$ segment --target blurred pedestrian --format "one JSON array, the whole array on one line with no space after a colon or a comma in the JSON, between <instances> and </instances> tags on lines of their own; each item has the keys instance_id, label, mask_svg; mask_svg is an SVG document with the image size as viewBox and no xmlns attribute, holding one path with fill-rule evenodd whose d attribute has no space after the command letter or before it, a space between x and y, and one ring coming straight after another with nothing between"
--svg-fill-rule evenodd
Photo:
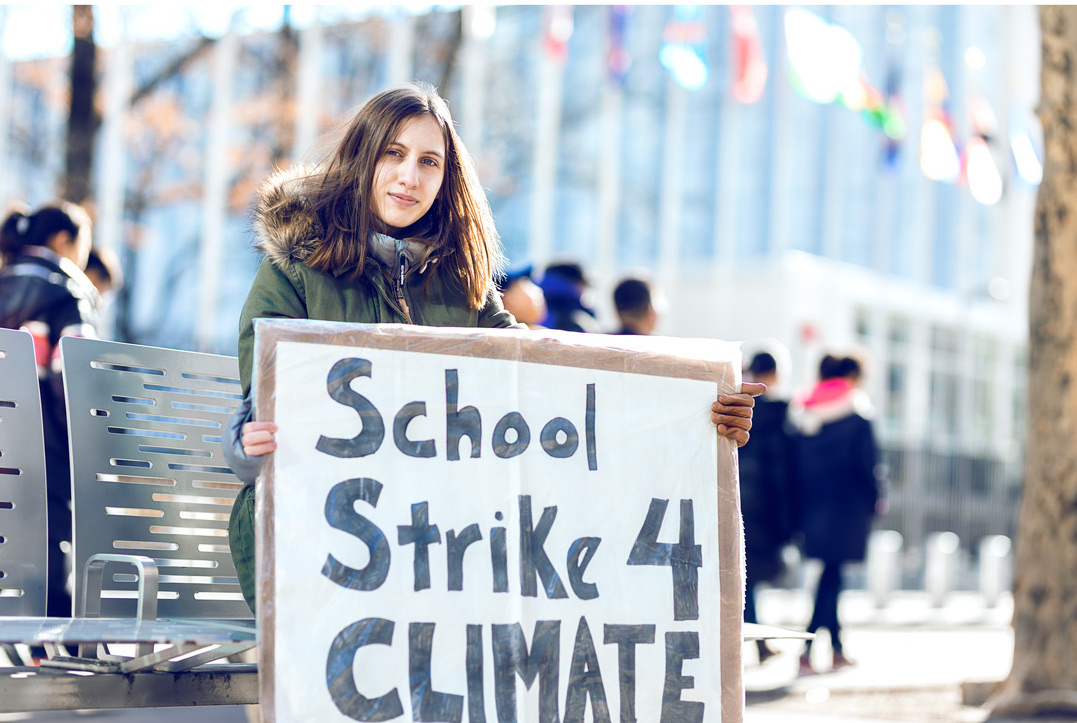
<instances>
[{"instance_id":1,"label":"blurred pedestrian","mask_svg":"<svg viewBox=\"0 0 1077 723\"><path fill-rule=\"evenodd\" d=\"M32 213L27 208L10 212L0 227L0 328L25 329L32 335L39 377L46 464L48 543L47 616L72 616L72 600L67 586L66 557L71 545L71 485L66 413L59 345L62 336L96 336L97 311L96 306L97 292L83 271L91 246L91 222L85 210L71 203L60 202L44 206Z\"/></svg>"},{"instance_id":2,"label":"blurred pedestrian","mask_svg":"<svg viewBox=\"0 0 1077 723\"><path fill-rule=\"evenodd\" d=\"M627 277L618 283L613 292L614 305L621 327L614 333L622 335L650 335L654 333L658 323L659 316L651 284L642 278L636 277Z\"/></svg>"},{"instance_id":3,"label":"blurred pedestrian","mask_svg":"<svg viewBox=\"0 0 1077 723\"><path fill-rule=\"evenodd\" d=\"M118 259L111 249L94 245L89 252L85 268L85 273L101 297L105 298L112 292L122 286L122 270Z\"/></svg>"},{"instance_id":4,"label":"blurred pedestrian","mask_svg":"<svg viewBox=\"0 0 1077 723\"><path fill-rule=\"evenodd\" d=\"M520 268L512 269L497 278L497 284L504 307L519 322L525 324L532 329L544 328L540 323L546 315L546 302L542 291L532 280L533 266L529 264Z\"/></svg>"},{"instance_id":5,"label":"blurred pedestrian","mask_svg":"<svg viewBox=\"0 0 1077 723\"><path fill-rule=\"evenodd\" d=\"M244 598L254 611L256 598L254 484L265 456L276 448L276 424L252 419L251 379L254 368L254 318L293 318L366 323L398 323L462 327L522 327L504 308L494 282L504 261L487 199L478 182L470 156L456 132L447 104L431 85L416 83L390 89L373 96L350 122L338 147L315 169L300 167L272 175L262 186L255 202L253 226L257 248L265 254L240 315L239 368L244 398L231 421L223 447L229 466L245 484L235 500L229 523L229 543ZM745 384L742 393L721 396L711 407L713 421L721 433L743 445L751 426L752 394L762 391Z\"/></svg>"},{"instance_id":6,"label":"blurred pedestrian","mask_svg":"<svg viewBox=\"0 0 1077 723\"><path fill-rule=\"evenodd\" d=\"M599 328L594 310L586 301L586 293L590 284L580 264L573 262L564 262L550 265L545 270L539 285L543 291L547 308L547 315L541 323L547 328L579 332L598 332Z\"/></svg>"},{"instance_id":7,"label":"blurred pedestrian","mask_svg":"<svg viewBox=\"0 0 1077 723\"><path fill-rule=\"evenodd\" d=\"M863 366L856 357L827 355L820 362L819 380L814 386L794 396L789 409L789 417L795 429L797 498L799 505L799 529L802 539L804 557L822 560L823 567L816 591L812 616L807 629L811 634L824 627L829 631L833 653L832 669L837 669L853 663L844 655L838 611L838 602L842 587L842 567L844 563L864 560L869 532L880 500L876 471L878 452L870 420L872 413L866 394L858 388ZM800 659L800 672L805 675L814 672L811 662L811 644L809 640Z\"/></svg>"},{"instance_id":8,"label":"blurred pedestrian","mask_svg":"<svg viewBox=\"0 0 1077 723\"><path fill-rule=\"evenodd\" d=\"M758 583L776 581L786 569L781 550L791 540L793 527L793 490L790 476L791 440L786 428L788 403L774 395L779 381L777 360L773 354L762 350L753 356L744 376L750 381L766 384L767 392L757 398L754 411L752 437L749 443L738 449L742 514L744 523L746 567L746 587L744 621L758 624L756 592ZM777 653L762 640L757 642L759 663L764 662Z\"/></svg>"}]
</instances>

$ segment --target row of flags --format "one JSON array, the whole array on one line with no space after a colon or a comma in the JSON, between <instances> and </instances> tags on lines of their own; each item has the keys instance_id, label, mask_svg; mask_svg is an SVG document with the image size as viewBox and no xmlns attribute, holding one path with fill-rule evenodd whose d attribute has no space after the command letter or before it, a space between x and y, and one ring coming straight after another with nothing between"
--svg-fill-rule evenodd
<instances>
[{"instance_id":1,"label":"row of flags","mask_svg":"<svg viewBox=\"0 0 1077 723\"><path fill-rule=\"evenodd\" d=\"M785 9L783 20L790 83L795 93L818 104L840 104L879 130L882 137L882 160L885 168L897 168L908 131L898 63L891 60L884 88L875 88L861 69L862 53L859 43L848 30L800 7ZM962 141L953 119L946 80L938 68L929 68L924 77L924 117L920 129L920 167L926 178L968 188L976 200L989 206L1001 200L1005 185L997 158L1012 153L1016 179L1032 187L1042 179L1042 164L1031 134L1031 119L1012 112L1010 139L998 138L998 120L985 95L977 90L969 96L970 134ZM691 91L704 87L709 77L706 27L700 6L676 5L664 28L658 59L676 83ZM754 104L764 96L769 73L759 27L752 6L730 6L731 95L739 103ZM623 85L632 61L624 40L631 6L608 7L607 77L612 84ZM545 46L549 57L564 64L572 31L572 6L551 6L546 9Z\"/></svg>"}]
</instances>

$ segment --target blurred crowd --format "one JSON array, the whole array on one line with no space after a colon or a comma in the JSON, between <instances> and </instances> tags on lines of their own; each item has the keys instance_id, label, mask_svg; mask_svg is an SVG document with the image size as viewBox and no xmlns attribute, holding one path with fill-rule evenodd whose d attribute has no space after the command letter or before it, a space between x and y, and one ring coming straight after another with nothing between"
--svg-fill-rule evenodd
<instances>
[{"instance_id":1,"label":"blurred crowd","mask_svg":"<svg viewBox=\"0 0 1077 723\"><path fill-rule=\"evenodd\" d=\"M657 328L660 312L664 305L660 291L644 275L629 275L622 278L613 289L613 303L617 318L617 327L603 329L591 297L592 285L582 266L578 262L566 261L547 265L538 281L533 264L512 268L496 280L504 306L519 321L534 329L551 329L578 332L647 335L654 334Z\"/></svg>"}]
</instances>

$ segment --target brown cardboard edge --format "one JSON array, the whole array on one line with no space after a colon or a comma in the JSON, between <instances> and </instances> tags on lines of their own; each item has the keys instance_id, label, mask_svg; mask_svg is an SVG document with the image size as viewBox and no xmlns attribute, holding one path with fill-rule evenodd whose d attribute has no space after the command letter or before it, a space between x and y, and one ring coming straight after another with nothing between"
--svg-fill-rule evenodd
<instances>
[{"instance_id":1,"label":"brown cardboard edge","mask_svg":"<svg viewBox=\"0 0 1077 723\"><path fill-rule=\"evenodd\" d=\"M255 508L256 528L255 563L257 586L256 595L259 636L259 714L262 723L275 723L275 606L270 603L275 586L274 543L274 530L271 522L274 516L275 466L272 455L267 458L255 487ZM255 401L255 419L274 422L275 377L275 341L270 334L264 338L256 338L255 347L257 377Z\"/></svg>"},{"instance_id":2,"label":"brown cardboard edge","mask_svg":"<svg viewBox=\"0 0 1077 723\"><path fill-rule=\"evenodd\" d=\"M491 334L490 330L418 327L328 323L257 319L255 360L257 374L256 419L273 421L273 400L275 396L275 351L277 342L288 341L509 360L715 382L719 393L734 392L739 386L739 370L723 362L677 357L651 352L631 352L626 356L626 350L574 345L559 339L538 339L510 334ZM722 723L742 723L745 703L742 675L742 635L744 586L743 524L741 519L737 454L732 441L719 436L718 493L719 548L733 550L733 559L719 570L720 595L719 614L720 645L721 717ZM262 719L265 723L274 723L274 638L275 609L268 604L274 585L272 560L273 464L267 464L256 488L256 517L259 534L255 557L259 572L258 603L261 637L260 676ZM723 448L733 450L728 457L722 453Z\"/></svg>"},{"instance_id":3,"label":"brown cardboard edge","mask_svg":"<svg viewBox=\"0 0 1077 723\"><path fill-rule=\"evenodd\" d=\"M734 449L732 466L718 464L718 532L720 549L732 550L732 559L727 558L728 564L720 569L720 583L721 599L720 612L721 647L722 723L742 723L746 704L746 695L743 684L742 640L745 585L744 535L740 500L738 455ZM735 443L719 436L719 449L722 444L731 445Z\"/></svg>"}]
</instances>

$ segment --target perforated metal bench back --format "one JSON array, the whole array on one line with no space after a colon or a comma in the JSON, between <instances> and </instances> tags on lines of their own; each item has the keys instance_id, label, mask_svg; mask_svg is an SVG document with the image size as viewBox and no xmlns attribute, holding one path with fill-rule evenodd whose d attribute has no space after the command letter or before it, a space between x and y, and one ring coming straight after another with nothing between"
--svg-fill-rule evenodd
<instances>
[{"instance_id":1,"label":"perforated metal bench back","mask_svg":"<svg viewBox=\"0 0 1077 723\"><path fill-rule=\"evenodd\" d=\"M237 358L79 338L64 338L61 343L73 459L74 561L79 571L93 553L143 554L155 559L160 567L159 618L251 619L241 594L228 545L227 528L230 509L241 484L224 462L219 439L241 396ZM102 616L133 616L136 585L130 569L106 570Z\"/></svg>"},{"instance_id":2,"label":"perforated metal bench back","mask_svg":"<svg viewBox=\"0 0 1077 723\"><path fill-rule=\"evenodd\" d=\"M26 332L0 328L0 616L44 616L46 608L46 567L47 563L46 494L45 462L39 391L32 337Z\"/></svg>"}]
</instances>

